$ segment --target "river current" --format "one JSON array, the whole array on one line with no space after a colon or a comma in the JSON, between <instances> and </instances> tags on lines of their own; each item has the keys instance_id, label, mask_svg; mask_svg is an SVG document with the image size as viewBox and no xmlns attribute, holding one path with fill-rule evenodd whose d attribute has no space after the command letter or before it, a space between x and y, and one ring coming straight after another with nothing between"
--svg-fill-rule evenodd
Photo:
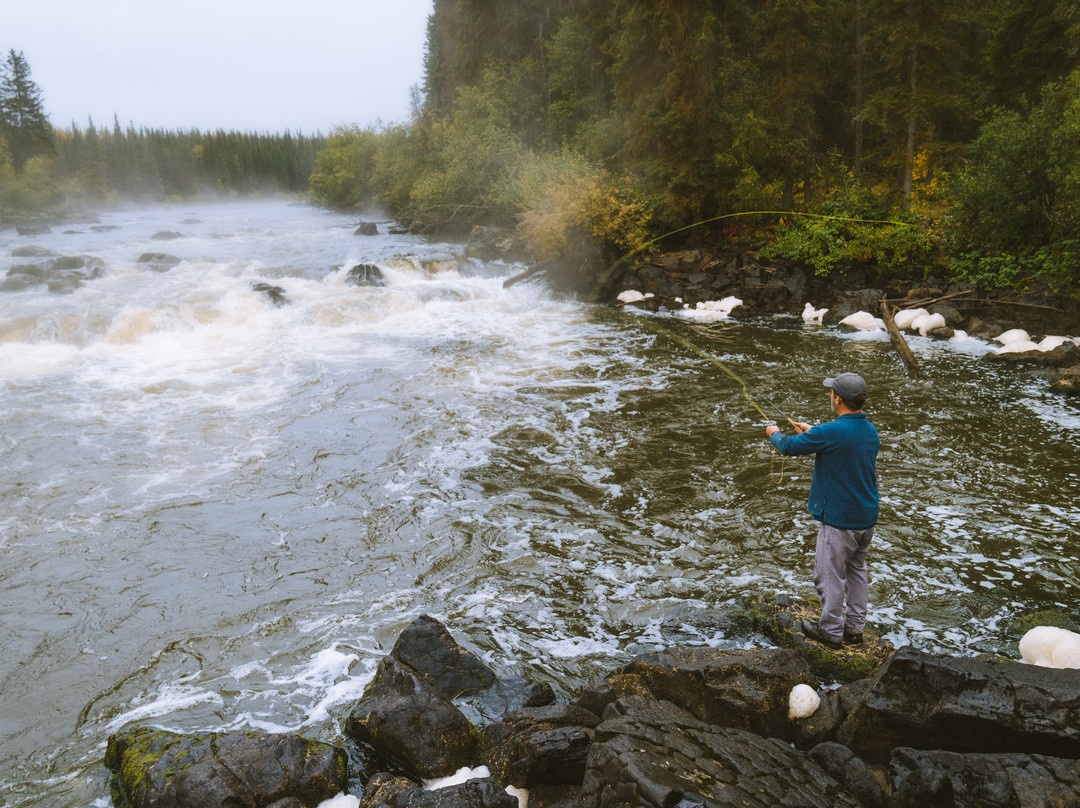
<instances>
[{"instance_id":1,"label":"river current","mask_svg":"<svg viewBox=\"0 0 1080 808\"><path fill-rule=\"evenodd\" d=\"M814 525L804 510L812 459L780 459L764 439L765 422L750 401L813 423L830 417L823 377L851 369L869 380L868 414L880 430L881 521L870 556L870 624L894 643L960 655L1015 650L1014 618L1043 608L1077 613L1080 585L1080 408L1036 378L981 360L986 343L909 339L930 384L911 383L884 333L854 334L785 317L700 321L582 304L532 282L502 285L520 266L460 259L464 247L406 235L355 236L350 218L279 200L109 211L99 221L31 237L0 230L0 270L35 259L9 257L23 245L102 259L103 273L69 295L40 287L0 293L0 805L110 806L103 752L109 734L139 724L192 732L252 728L340 741L342 722L401 630L419 614L432 613L494 668L549 682L561 696L640 652L670 644L767 645L733 608L766 592L812 595ZM345 276L359 262L381 267L385 287L352 287ZM168 252L182 261L166 271L136 261L143 252ZM251 286L258 281L280 286L289 300L280 307Z\"/></svg>"}]
</instances>

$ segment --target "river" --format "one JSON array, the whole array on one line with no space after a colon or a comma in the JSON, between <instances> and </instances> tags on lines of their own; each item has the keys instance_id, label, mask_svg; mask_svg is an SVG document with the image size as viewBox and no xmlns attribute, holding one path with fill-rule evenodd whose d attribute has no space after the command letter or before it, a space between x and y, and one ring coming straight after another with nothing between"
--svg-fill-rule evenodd
<instances>
[{"instance_id":1,"label":"river","mask_svg":"<svg viewBox=\"0 0 1080 808\"><path fill-rule=\"evenodd\" d=\"M871 554L870 623L894 643L961 655L1015 650L1014 617L1044 608L1076 612L1080 587L1080 408L1033 377L979 359L990 347L978 342L909 341L932 384L911 384L884 334L853 334L787 317L706 322L584 305L531 282L502 286L520 266L459 260L463 247L408 235L355 236L350 218L279 200L109 210L99 221L31 237L0 230L0 270L35 259L8 257L25 245L102 259L103 274L70 294L51 294L42 286L0 293L0 632L0 805L110 806L103 754L108 734L142 723L185 732L253 728L339 741L341 724L400 631L417 615L430 612L493 667L550 682L561 696L642 651L676 643L744 647L766 644L732 608L768 591L810 596L814 527L804 508L812 460L779 458L765 440L763 420L726 368L743 380L753 400L811 422L831 417L821 378L846 369L866 376L871 394L866 410L881 431L881 522ZM345 274L357 263L377 264L388 282L382 288L349 286ZM166 252L183 260L165 272L136 262L144 252ZM281 286L289 303L276 307L253 283Z\"/></svg>"}]
</instances>

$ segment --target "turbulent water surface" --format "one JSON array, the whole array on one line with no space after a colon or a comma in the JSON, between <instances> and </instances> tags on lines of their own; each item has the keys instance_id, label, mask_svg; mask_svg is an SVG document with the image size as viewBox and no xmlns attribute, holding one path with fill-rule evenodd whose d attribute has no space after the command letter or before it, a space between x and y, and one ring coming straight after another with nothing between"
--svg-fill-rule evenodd
<instances>
[{"instance_id":1,"label":"turbulent water surface","mask_svg":"<svg viewBox=\"0 0 1080 808\"><path fill-rule=\"evenodd\" d=\"M788 317L702 322L585 305L553 295L540 284L502 285L520 267L458 260L462 247L405 236L354 237L348 218L275 201L111 212L98 224L31 238L0 232L0 269L38 259L7 257L25 245L102 259L103 273L71 294L51 294L42 286L0 293L0 632L0 804L110 806L102 753L109 733L140 724L191 732L253 727L339 741L341 723L401 629L420 613L432 613L494 667L549 681L561 695L643 650L676 643L745 647L768 643L731 615L732 606L769 591L810 595L814 527L804 510L812 460L780 460L765 441L763 419L748 399L811 422L831 417L821 378L847 368L865 375L872 393L868 411L881 432L882 518L871 558L871 622L895 643L960 654L1015 647L1012 618L1044 607L1075 610L1080 592L1080 410L1038 380L980 361L985 344L910 340L932 385L912 385L884 335L853 335ZM388 282L381 288L351 286L345 276L358 263L377 264ZM166 271L136 261L143 252L167 252L183 260ZM280 286L289 300L280 307L251 287L258 281ZM162 230L181 234L167 243L151 238Z\"/></svg>"}]
</instances>

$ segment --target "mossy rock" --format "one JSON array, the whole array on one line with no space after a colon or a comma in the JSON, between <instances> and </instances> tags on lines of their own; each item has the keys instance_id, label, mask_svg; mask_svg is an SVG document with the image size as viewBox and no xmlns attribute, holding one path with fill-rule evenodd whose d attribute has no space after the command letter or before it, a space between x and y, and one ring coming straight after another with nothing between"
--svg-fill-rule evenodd
<instances>
[{"instance_id":1,"label":"mossy rock","mask_svg":"<svg viewBox=\"0 0 1080 808\"><path fill-rule=\"evenodd\" d=\"M796 650L808 663L815 676L824 681L854 682L871 676L887 659L894 649L892 645L868 628L864 631L864 643L857 646L847 645L836 651L804 636L800 623L804 619L816 622L820 614L820 605L816 598L802 599L782 595L764 597L751 606L757 628L780 646Z\"/></svg>"},{"instance_id":2,"label":"mossy rock","mask_svg":"<svg viewBox=\"0 0 1080 808\"><path fill-rule=\"evenodd\" d=\"M311 807L345 789L347 782L347 756L342 749L296 735L269 735L262 733L217 733L199 736L181 734L149 728L138 728L109 738L104 763L114 774L109 787L116 808L147 808L152 805L202 804L209 808L219 805L269 804L290 796Z\"/></svg>"},{"instance_id":3,"label":"mossy rock","mask_svg":"<svg viewBox=\"0 0 1080 808\"><path fill-rule=\"evenodd\" d=\"M1032 629L1038 626L1051 626L1068 630L1080 634L1080 625L1069 615L1060 611L1051 609L1036 612L1020 616L1010 624L1009 628L1011 633L1015 634L1018 639Z\"/></svg>"}]
</instances>

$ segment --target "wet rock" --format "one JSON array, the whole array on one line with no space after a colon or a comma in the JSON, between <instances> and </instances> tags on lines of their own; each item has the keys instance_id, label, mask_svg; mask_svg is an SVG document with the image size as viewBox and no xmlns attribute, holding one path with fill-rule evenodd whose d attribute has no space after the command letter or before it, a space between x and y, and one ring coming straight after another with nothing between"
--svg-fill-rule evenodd
<instances>
[{"instance_id":1,"label":"wet rock","mask_svg":"<svg viewBox=\"0 0 1080 808\"><path fill-rule=\"evenodd\" d=\"M985 341L989 341L1005 331L1007 329L1000 323L977 317L972 317L969 322L965 331L971 336Z\"/></svg>"},{"instance_id":2,"label":"wet rock","mask_svg":"<svg viewBox=\"0 0 1080 808\"><path fill-rule=\"evenodd\" d=\"M282 287L276 286L263 282L253 282L251 285L252 290L259 293L265 294L270 301L276 306L283 306L289 303L286 291Z\"/></svg>"},{"instance_id":3,"label":"wet rock","mask_svg":"<svg viewBox=\"0 0 1080 808\"><path fill-rule=\"evenodd\" d=\"M787 649L758 649L746 650L694 647L669 649L638 655L622 669L622 673L636 677L654 698L668 701L702 721L722 727L735 727L771 737L790 739L794 734L787 715L789 691L797 684L815 685L810 668L797 652Z\"/></svg>"},{"instance_id":4,"label":"wet rock","mask_svg":"<svg viewBox=\"0 0 1080 808\"><path fill-rule=\"evenodd\" d=\"M466 257L475 258L479 260L493 260L501 254L500 243L507 237L508 232L505 228L476 225L471 229L464 253Z\"/></svg>"},{"instance_id":5,"label":"wet rock","mask_svg":"<svg viewBox=\"0 0 1080 808\"><path fill-rule=\"evenodd\" d=\"M859 808L861 803L808 754L797 751L782 741L735 728L710 726L667 702L631 697L614 702L607 710L589 752L580 798L581 808L665 807L707 805L713 808L735 807L773 808L782 805L829 808Z\"/></svg>"},{"instance_id":6,"label":"wet rock","mask_svg":"<svg viewBox=\"0 0 1080 808\"><path fill-rule=\"evenodd\" d=\"M584 775L586 755L593 738L593 730L601 721L596 715L580 707L565 705L554 705L546 707L523 709L510 714L506 720L486 727L481 740L481 755L499 782L529 788L539 784L580 784Z\"/></svg>"},{"instance_id":7,"label":"wet rock","mask_svg":"<svg viewBox=\"0 0 1080 808\"><path fill-rule=\"evenodd\" d=\"M96 224L98 225L93 225L89 228L94 232L107 232L115 230L120 229L118 225L106 225Z\"/></svg>"},{"instance_id":8,"label":"wet rock","mask_svg":"<svg viewBox=\"0 0 1080 808\"><path fill-rule=\"evenodd\" d=\"M949 327L954 328L961 326L965 320L964 316L953 306L945 302L938 302L930 306L928 310L931 314L941 314L945 319L946 323Z\"/></svg>"},{"instance_id":9,"label":"wet rock","mask_svg":"<svg viewBox=\"0 0 1080 808\"><path fill-rule=\"evenodd\" d=\"M858 646L845 645L839 650L833 650L806 638L800 624L804 618L816 622L820 614L820 606L809 601L784 595L773 598L765 598L753 607L754 625L780 646L797 651L807 662L815 675L825 680L852 682L868 677L875 673L893 650L891 644L881 638L868 626L864 631L864 643Z\"/></svg>"},{"instance_id":10,"label":"wet rock","mask_svg":"<svg viewBox=\"0 0 1080 808\"><path fill-rule=\"evenodd\" d=\"M378 227L376 222L361 222L360 224L354 232L354 235L371 236L378 235Z\"/></svg>"},{"instance_id":11,"label":"wet rock","mask_svg":"<svg viewBox=\"0 0 1080 808\"><path fill-rule=\"evenodd\" d=\"M477 741L471 724L450 700L409 667L392 655L381 660L370 686L344 725L345 732L356 740L369 744L379 753L424 778L444 777L472 763Z\"/></svg>"},{"instance_id":12,"label":"wet rock","mask_svg":"<svg viewBox=\"0 0 1080 808\"><path fill-rule=\"evenodd\" d=\"M85 256L57 256L47 263L51 271L59 271L85 269L92 272L95 269L99 269L104 266L104 262L97 257Z\"/></svg>"},{"instance_id":13,"label":"wet rock","mask_svg":"<svg viewBox=\"0 0 1080 808\"><path fill-rule=\"evenodd\" d=\"M184 234L174 231L159 231L150 236L151 240L161 241L166 240L173 240L183 238Z\"/></svg>"},{"instance_id":14,"label":"wet rock","mask_svg":"<svg viewBox=\"0 0 1080 808\"><path fill-rule=\"evenodd\" d=\"M157 252L148 252L140 255L136 262L140 264L147 264L149 269L153 271L162 272L166 271L180 264L182 259L174 255Z\"/></svg>"},{"instance_id":15,"label":"wet rock","mask_svg":"<svg viewBox=\"0 0 1080 808\"><path fill-rule=\"evenodd\" d=\"M350 269L344 282L356 286L381 287L385 285L385 278L380 268L372 264L360 264Z\"/></svg>"},{"instance_id":16,"label":"wet rock","mask_svg":"<svg viewBox=\"0 0 1080 808\"><path fill-rule=\"evenodd\" d=\"M34 245L18 247L11 251L11 256L20 258L31 257L52 257L58 255L50 249Z\"/></svg>"},{"instance_id":17,"label":"wet rock","mask_svg":"<svg viewBox=\"0 0 1080 808\"><path fill-rule=\"evenodd\" d=\"M830 690L821 694L821 703L812 715L804 718L791 719L793 729L795 746L806 749L833 738L845 715L841 706L841 693L837 690Z\"/></svg>"},{"instance_id":18,"label":"wet rock","mask_svg":"<svg viewBox=\"0 0 1080 808\"><path fill-rule=\"evenodd\" d=\"M141 728L113 736L108 741L104 764L114 773L111 784L114 804L119 808L185 808L192 806L229 808L241 805L267 805L291 798L311 807L345 789L347 762L344 750L295 735L217 734L202 736L181 735L161 730Z\"/></svg>"},{"instance_id":19,"label":"wet rock","mask_svg":"<svg viewBox=\"0 0 1080 808\"><path fill-rule=\"evenodd\" d=\"M1076 366L1059 371L1057 371L1051 381L1051 389L1056 392L1071 395L1076 395L1080 394L1080 363Z\"/></svg>"},{"instance_id":20,"label":"wet rock","mask_svg":"<svg viewBox=\"0 0 1080 808\"><path fill-rule=\"evenodd\" d=\"M1080 345L1072 344L1063 344L1045 353L1046 361L1049 366L1058 368L1071 367L1080 364Z\"/></svg>"},{"instance_id":21,"label":"wet rock","mask_svg":"<svg viewBox=\"0 0 1080 808\"><path fill-rule=\"evenodd\" d=\"M1080 806L1080 761L1036 755L1014 754L965 754L943 751L921 751L901 747L893 753L889 768L893 794L891 803L898 808L921 808L938 805L986 808L1025 808L1029 806Z\"/></svg>"},{"instance_id":22,"label":"wet rock","mask_svg":"<svg viewBox=\"0 0 1080 808\"><path fill-rule=\"evenodd\" d=\"M451 700L466 692L484 689L495 683L495 674L474 654L457 643L442 623L428 615L420 615L399 636L389 655L411 668L433 687Z\"/></svg>"},{"instance_id":23,"label":"wet rock","mask_svg":"<svg viewBox=\"0 0 1080 808\"><path fill-rule=\"evenodd\" d=\"M465 704L460 707L464 713L468 709L475 712L480 724L487 724L502 720L511 713L522 708L547 706L555 702L556 697L554 691L549 684L534 682L519 676L499 676L494 684L475 695L464 699Z\"/></svg>"},{"instance_id":24,"label":"wet rock","mask_svg":"<svg viewBox=\"0 0 1080 808\"><path fill-rule=\"evenodd\" d=\"M819 764L866 808L885 808L887 801L885 790L868 765L847 748L837 743L827 742L816 745L808 754Z\"/></svg>"},{"instance_id":25,"label":"wet rock","mask_svg":"<svg viewBox=\"0 0 1080 808\"><path fill-rule=\"evenodd\" d=\"M517 808L518 800L506 792L503 786L491 778L473 778L464 783L433 790L425 789L404 778L385 773L379 773L372 777L367 784L359 803L360 808Z\"/></svg>"},{"instance_id":26,"label":"wet rock","mask_svg":"<svg viewBox=\"0 0 1080 808\"><path fill-rule=\"evenodd\" d=\"M949 339L953 337L955 333L953 328L946 326L938 326L938 327L928 330L926 336L938 339Z\"/></svg>"},{"instance_id":27,"label":"wet rock","mask_svg":"<svg viewBox=\"0 0 1080 808\"><path fill-rule=\"evenodd\" d=\"M904 646L880 670L867 691L847 716L835 739L868 761L887 762L893 748L904 746L965 752L1015 752L1080 757L1080 726L1073 717L1080 713L1080 670L1045 668L1009 662L995 663L980 660L942 657Z\"/></svg>"},{"instance_id":28,"label":"wet rock","mask_svg":"<svg viewBox=\"0 0 1080 808\"><path fill-rule=\"evenodd\" d=\"M597 715L602 715L606 707L620 698L631 695L650 697L651 693L643 680L635 675L618 674L602 681L586 684L576 690L571 704L582 707Z\"/></svg>"},{"instance_id":29,"label":"wet rock","mask_svg":"<svg viewBox=\"0 0 1080 808\"><path fill-rule=\"evenodd\" d=\"M47 287L49 292L59 294L70 293L83 286L83 277L80 273L64 272L51 273L47 281Z\"/></svg>"},{"instance_id":30,"label":"wet rock","mask_svg":"<svg viewBox=\"0 0 1080 808\"><path fill-rule=\"evenodd\" d=\"M21 236L43 235L51 233L52 229L48 224L42 223L25 223L16 225L16 232Z\"/></svg>"},{"instance_id":31,"label":"wet rock","mask_svg":"<svg viewBox=\"0 0 1080 808\"><path fill-rule=\"evenodd\" d=\"M880 308L880 300L884 293L879 289L859 289L861 290L841 292L833 304L829 308L824 317L824 323L832 325L837 324L846 317L859 311L865 311L877 316Z\"/></svg>"}]
</instances>

